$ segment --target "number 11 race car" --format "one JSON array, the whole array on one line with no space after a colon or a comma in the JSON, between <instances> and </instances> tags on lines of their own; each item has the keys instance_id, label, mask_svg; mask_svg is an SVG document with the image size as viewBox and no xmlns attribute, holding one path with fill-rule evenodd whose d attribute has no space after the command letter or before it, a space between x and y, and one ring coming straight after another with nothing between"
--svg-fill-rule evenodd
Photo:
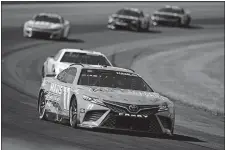
<instances>
[{"instance_id":1,"label":"number 11 race car","mask_svg":"<svg viewBox=\"0 0 225 150\"><path fill-rule=\"evenodd\" d=\"M139 131L151 133L157 133L161 134L172 135L174 130L175 111L173 103L167 98L153 91L149 85L137 74L130 70L126 69L108 66L77 64L72 64L72 65L55 76L47 75L42 82L39 93L38 106L39 118L48 120L51 115L55 121L63 122L68 121L72 127L93 128L101 128L132 131Z\"/></svg>"}]
</instances>

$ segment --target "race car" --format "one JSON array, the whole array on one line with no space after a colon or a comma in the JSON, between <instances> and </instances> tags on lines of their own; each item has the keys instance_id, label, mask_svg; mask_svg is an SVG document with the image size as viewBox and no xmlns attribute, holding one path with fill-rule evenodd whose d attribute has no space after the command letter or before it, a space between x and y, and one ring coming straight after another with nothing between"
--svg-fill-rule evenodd
<instances>
[{"instance_id":1,"label":"race car","mask_svg":"<svg viewBox=\"0 0 225 150\"><path fill-rule=\"evenodd\" d=\"M143 11L136 8L123 8L116 12L116 13L109 16L108 21L107 27L114 30L115 29L121 27L133 30L135 31L146 30L146 31L149 30L150 23L150 19L148 15L143 13Z\"/></svg>"},{"instance_id":2,"label":"race car","mask_svg":"<svg viewBox=\"0 0 225 150\"><path fill-rule=\"evenodd\" d=\"M55 56L47 57L47 58L43 65L42 70L42 78L45 77L46 74L57 74L68 67L73 63L77 63L98 65L112 66L111 62L108 59L105 55L99 52L85 50L79 49L62 49L58 51L58 52Z\"/></svg>"},{"instance_id":3,"label":"race car","mask_svg":"<svg viewBox=\"0 0 225 150\"><path fill-rule=\"evenodd\" d=\"M55 39L67 39L70 31L70 22L67 20L66 20L61 16L57 14L47 13L39 13L41 14L34 15L32 19L28 21L25 22L23 28L23 36L31 38L32 37L37 37Z\"/></svg>"},{"instance_id":4,"label":"race car","mask_svg":"<svg viewBox=\"0 0 225 150\"><path fill-rule=\"evenodd\" d=\"M83 128L89 128L91 129L98 128L142 132L169 135L173 135L175 116L175 111L174 104L167 98L153 91L153 89L137 74L132 71L127 69L109 66L78 64L72 64L72 65L55 76L48 75L44 78L39 91L38 106L39 118L42 120L52 120L63 123L69 123L71 127L76 128L78 127Z\"/></svg>"},{"instance_id":5,"label":"race car","mask_svg":"<svg viewBox=\"0 0 225 150\"><path fill-rule=\"evenodd\" d=\"M171 25L176 27L185 26L189 26L189 25L191 21L191 15L190 17L189 12L185 12L185 10L184 9L177 6L172 6L168 5L163 8L160 9L153 13L153 16L152 14L151 19L154 25L164 24Z\"/></svg>"}]
</instances>

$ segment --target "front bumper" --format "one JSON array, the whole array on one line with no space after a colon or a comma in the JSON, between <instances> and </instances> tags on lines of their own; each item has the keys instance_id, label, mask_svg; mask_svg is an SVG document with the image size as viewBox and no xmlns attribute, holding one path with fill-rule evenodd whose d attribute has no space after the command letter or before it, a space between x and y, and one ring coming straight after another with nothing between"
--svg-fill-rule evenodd
<instances>
[{"instance_id":1,"label":"front bumper","mask_svg":"<svg viewBox=\"0 0 225 150\"><path fill-rule=\"evenodd\" d=\"M23 36L30 37L34 37L45 38L56 39L60 39L62 34L62 31L60 30L44 30L32 28L24 28L23 34L25 35Z\"/></svg>"},{"instance_id":2,"label":"front bumper","mask_svg":"<svg viewBox=\"0 0 225 150\"><path fill-rule=\"evenodd\" d=\"M170 25L177 23L178 21L178 19L169 19L158 17L153 18L151 19L153 23L153 25L164 24L172 24Z\"/></svg>"},{"instance_id":3,"label":"front bumper","mask_svg":"<svg viewBox=\"0 0 225 150\"><path fill-rule=\"evenodd\" d=\"M137 21L135 22L129 21L115 20L109 20L107 26L107 28L114 29L119 27L122 28L126 28L137 27Z\"/></svg>"},{"instance_id":4,"label":"front bumper","mask_svg":"<svg viewBox=\"0 0 225 150\"><path fill-rule=\"evenodd\" d=\"M160 134L170 134L170 136L173 132L174 120L174 114L171 114L169 111L159 112L155 109L148 109L140 112L134 115L133 115L121 107L113 106L109 106L105 107L96 105L92 110L88 110L85 114L82 115L80 119L80 124L77 126L84 128L96 128L111 129L118 130L133 131L137 131L153 133ZM102 109L99 108L101 107Z\"/></svg>"}]
</instances>

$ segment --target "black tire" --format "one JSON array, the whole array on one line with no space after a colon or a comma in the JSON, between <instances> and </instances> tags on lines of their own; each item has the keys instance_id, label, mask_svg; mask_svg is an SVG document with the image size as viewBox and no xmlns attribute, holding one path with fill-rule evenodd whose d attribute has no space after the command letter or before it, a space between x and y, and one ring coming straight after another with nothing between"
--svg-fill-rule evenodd
<instances>
[{"instance_id":1,"label":"black tire","mask_svg":"<svg viewBox=\"0 0 225 150\"><path fill-rule=\"evenodd\" d=\"M46 101L45 100L45 96L43 91L41 91L39 95L38 102L38 107L39 119L43 120L47 120L46 112L45 107Z\"/></svg>"},{"instance_id":2,"label":"black tire","mask_svg":"<svg viewBox=\"0 0 225 150\"><path fill-rule=\"evenodd\" d=\"M149 30L149 23L148 21L147 26L145 29L146 32L150 31Z\"/></svg>"},{"instance_id":3,"label":"black tire","mask_svg":"<svg viewBox=\"0 0 225 150\"><path fill-rule=\"evenodd\" d=\"M181 25L181 19L179 19L174 23L174 27L180 27Z\"/></svg>"},{"instance_id":4,"label":"black tire","mask_svg":"<svg viewBox=\"0 0 225 150\"><path fill-rule=\"evenodd\" d=\"M75 97L73 97L70 104L69 111L69 122L71 127L76 128L77 128L77 102Z\"/></svg>"},{"instance_id":5,"label":"black tire","mask_svg":"<svg viewBox=\"0 0 225 150\"><path fill-rule=\"evenodd\" d=\"M133 31L138 32L142 29L140 27L140 23L139 21L136 25L132 24L130 25L130 29Z\"/></svg>"},{"instance_id":6,"label":"black tire","mask_svg":"<svg viewBox=\"0 0 225 150\"><path fill-rule=\"evenodd\" d=\"M43 65L41 75L43 79L45 76L44 66Z\"/></svg>"},{"instance_id":7,"label":"black tire","mask_svg":"<svg viewBox=\"0 0 225 150\"><path fill-rule=\"evenodd\" d=\"M188 19L186 23L185 22L185 27L189 27L191 20L191 18L189 16Z\"/></svg>"}]
</instances>

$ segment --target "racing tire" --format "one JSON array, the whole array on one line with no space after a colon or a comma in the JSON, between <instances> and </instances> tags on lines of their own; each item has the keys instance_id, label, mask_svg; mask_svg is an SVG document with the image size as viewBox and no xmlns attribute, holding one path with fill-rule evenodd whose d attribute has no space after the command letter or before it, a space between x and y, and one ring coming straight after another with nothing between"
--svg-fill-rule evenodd
<instances>
[{"instance_id":1,"label":"racing tire","mask_svg":"<svg viewBox=\"0 0 225 150\"><path fill-rule=\"evenodd\" d=\"M71 127L73 128L77 128L77 102L75 97L73 97L70 104L69 111L69 122Z\"/></svg>"},{"instance_id":2,"label":"racing tire","mask_svg":"<svg viewBox=\"0 0 225 150\"><path fill-rule=\"evenodd\" d=\"M149 30L149 21L145 29L145 31L148 32Z\"/></svg>"},{"instance_id":3,"label":"racing tire","mask_svg":"<svg viewBox=\"0 0 225 150\"><path fill-rule=\"evenodd\" d=\"M140 22L138 22L138 24L136 26L132 25L130 26L131 30L135 31L136 32L140 32L141 31Z\"/></svg>"},{"instance_id":4,"label":"racing tire","mask_svg":"<svg viewBox=\"0 0 225 150\"><path fill-rule=\"evenodd\" d=\"M180 27L181 25L181 20L179 19L172 25L175 27Z\"/></svg>"},{"instance_id":5,"label":"racing tire","mask_svg":"<svg viewBox=\"0 0 225 150\"><path fill-rule=\"evenodd\" d=\"M38 101L38 107L39 119L43 120L47 120L47 118L45 106L46 104L44 92L42 91L39 96Z\"/></svg>"},{"instance_id":6,"label":"racing tire","mask_svg":"<svg viewBox=\"0 0 225 150\"><path fill-rule=\"evenodd\" d=\"M41 75L43 79L45 76L44 66L43 65Z\"/></svg>"},{"instance_id":7,"label":"racing tire","mask_svg":"<svg viewBox=\"0 0 225 150\"><path fill-rule=\"evenodd\" d=\"M189 16L188 19L186 23L185 22L185 27L189 27L191 20L191 18Z\"/></svg>"}]
</instances>

